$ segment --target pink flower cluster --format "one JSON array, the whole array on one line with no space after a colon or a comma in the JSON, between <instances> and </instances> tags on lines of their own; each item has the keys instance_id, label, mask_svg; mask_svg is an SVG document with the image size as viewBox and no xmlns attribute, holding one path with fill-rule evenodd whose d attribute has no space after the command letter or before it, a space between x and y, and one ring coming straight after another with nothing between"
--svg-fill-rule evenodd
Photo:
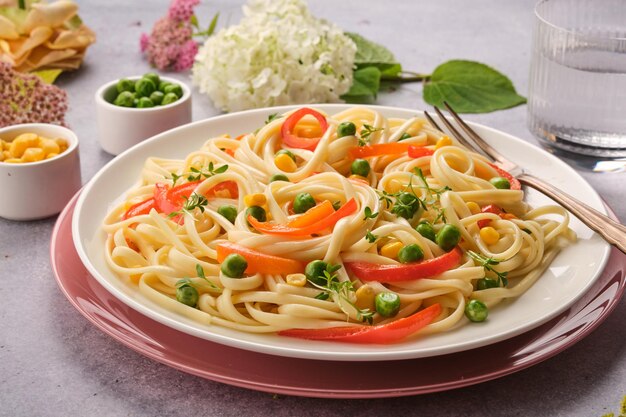
<instances>
[{"instance_id":1,"label":"pink flower cluster","mask_svg":"<svg viewBox=\"0 0 626 417\"><path fill-rule=\"evenodd\" d=\"M140 40L141 51L145 53L150 63L155 67L162 70L186 71L193 65L194 58L198 50L198 44L192 39L193 29L191 23L191 17L194 12L194 8L200 0L173 0L168 11L168 15L163 17L156 22L150 35L142 34Z\"/></svg>"},{"instance_id":2,"label":"pink flower cluster","mask_svg":"<svg viewBox=\"0 0 626 417\"><path fill-rule=\"evenodd\" d=\"M0 62L0 127L23 123L50 123L66 126L64 118L68 108L68 101L66 92L58 87L44 83L38 76L16 72L9 63Z\"/></svg>"},{"instance_id":3,"label":"pink flower cluster","mask_svg":"<svg viewBox=\"0 0 626 417\"><path fill-rule=\"evenodd\" d=\"M173 0L168 11L169 17L173 20L181 22L189 22L191 18L194 13L194 7L199 4L200 0Z\"/></svg>"}]
</instances>

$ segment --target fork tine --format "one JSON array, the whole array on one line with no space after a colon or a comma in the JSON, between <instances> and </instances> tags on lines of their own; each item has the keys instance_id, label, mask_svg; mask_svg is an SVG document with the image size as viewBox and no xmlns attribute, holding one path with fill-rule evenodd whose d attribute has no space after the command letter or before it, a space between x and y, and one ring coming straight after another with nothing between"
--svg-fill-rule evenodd
<instances>
[{"instance_id":1,"label":"fork tine","mask_svg":"<svg viewBox=\"0 0 626 417\"><path fill-rule=\"evenodd\" d=\"M503 159L499 153L479 136L469 125L463 121L460 117L451 107L448 103L444 101L443 103L448 112L452 115L454 119L469 136L473 141L482 151L485 154L494 160L501 162L505 162L501 159Z\"/></svg>"},{"instance_id":2,"label":"fork tine","mask_svg":"<svg viewBox=\"0 0 626 417\"><path fill-rule=\"evenodd\" d=\"M437 114L442 122L448 129L456 139L466 147L471 150L479 151L479 150L462 135L447 119L438 107L435 106L434 108Z\"/></svg>"},{"instance_id":3,"label":"fork tine","mask_svg":"<svg viewBox=\"0 0 626 417\"><path fill-rule=\"evenodd\" d=\"M443 130L437 123L430 115L427 111L423 111L425 116L434 128L438 130L443 132Z\"/></svg>"}]
</instances>

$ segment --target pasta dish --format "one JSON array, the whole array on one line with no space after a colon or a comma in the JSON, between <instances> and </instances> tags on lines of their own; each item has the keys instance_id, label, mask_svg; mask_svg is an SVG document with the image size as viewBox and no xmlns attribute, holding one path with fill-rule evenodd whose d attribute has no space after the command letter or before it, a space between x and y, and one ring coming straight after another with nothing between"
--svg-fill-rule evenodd
<instances>
[{"instance_id":1,"label":"pasta dish","mask_svg":"<svg viewBox=\"0 0 626 417\"><path fill-rule=\"evenodd\" d=\"M111 270L157 304L207 325L215 325L253 333L272 333L299 338L357 343L391 343L454 329L464 324L488 320L489 311L500 302L519 297L537 281L561 248L576 239L566 210L556 204L532 208L525 201L519 181L481 155L468 150L418 116L406 119L386 118L374 109L357 106L330 116L307 107L272 117L256 130L231 139L227 134L209 139L183 160L147 158L137 185L108 214L102 227L108 235L105 258Z\"/></svg>"}]
</instances>

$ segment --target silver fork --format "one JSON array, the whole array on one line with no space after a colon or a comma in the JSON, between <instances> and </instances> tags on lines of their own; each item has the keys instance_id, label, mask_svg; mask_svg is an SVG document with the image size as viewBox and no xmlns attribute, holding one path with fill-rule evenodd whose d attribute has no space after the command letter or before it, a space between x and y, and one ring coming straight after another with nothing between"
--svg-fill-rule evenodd
<instances>
[{"instance_id":1,"label":"silver fork","mask_svg":"<svg viewBox=\"0 0 626 417\"><path fill-rule=\"evenodd\" d=\"M438 107L434 108L441 121L458 141L470 149L480 152L488 157L503 170L507 171L517 178L521 184L531 187L549 197L561 205L574 215L591 229L602 236L606 241L626 254L626 226L622 225L541 179L525 172L522 167L507 159L486 142L468 125L458 115L445 101L444 105L456 122L469 137L471 141L464 137L459 131L444 115ZM426 111L426 117L434 127L441 131L444 131Z\"/></svg>"}]
</instances>

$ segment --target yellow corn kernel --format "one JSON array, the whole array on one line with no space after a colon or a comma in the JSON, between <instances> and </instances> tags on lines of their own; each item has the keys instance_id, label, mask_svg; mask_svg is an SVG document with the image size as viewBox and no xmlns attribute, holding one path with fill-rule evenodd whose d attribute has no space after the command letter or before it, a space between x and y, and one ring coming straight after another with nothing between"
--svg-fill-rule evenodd
<instances>
[{"instance_id":1,"label":"yellow corn kernel","mask_svg":"<svg viewBox=\"0 0 626 417\"><path fill-rule=\"evenodd\" d=\"M266 204L267 200L265 195L261 193L256 193L254 194L249 194L244 197L244 202L247 207L256 206L263 206Z\"/></svg>"},{"instance_id":2,"label":"yellow corn kernel","mask_svg":"<svg viewBox=\"0 0 626 417\"><path fill-rule=\"evenodd\" d=\"M494 228L490 226L488 226L481 229L480 230L480 236L484 243L488 245L492 245L498 242L500 238L500 235L498 231Z\"/></svg>"},{"instance_id":3,"label":"yellow corn kernel","mask_svg":"<svg viewBox=\"0 0 626 417\"><path fill-rule=\"evenodd\" d=\"M367 178L360 175L354 174L353 174L349 176L349 179L357 180L367 182L365 183L369 183L368 179Z\"/></svg>"},{"instance_id":4,"label":"yellow corn kernel","mask_svg":"<svg viewBox=\"0 0 626 417\"><path fill-rule=\"evenodd\" d=\"M435 148L438 149L439 149L445 146L451 146L453 143L451 139L446 135L443 135L437 142Z\"/></svg>"},{"instance_id":5,"label":"yellow corn kernel","mask_svg":"<svg viewBox=\"0 0 626 417\"><path fill-rule=\"evenodd\" d=\"M65 151L68 147L69 146L68 143L65 139L60 138L56 138L55 141L59 146L60 148L60 152L61 152Z\"/></svg>"},{"instance_id":6,"label":"yellow corn kernel","mask_svg":"<svg viewBox=\"0 0 626 417\"><path fill-rule=\"evenodd\" d=\"M287 284L298 287L304 287L306 284L307 280L305 275L301 273L295 273L293 274L289 274L286 276L286 280Z\"/></svg>"},{"instance_id":7,"label":"yellow corn kernel","mask_svg":"<svg viewBox=\"0 0 626 417\"><path fill-rule=\"evenodd\" d=\"M518 217L511 213L503 213L502 215L501 213L501 218L507 220L518 219L516 218Z\"/></svg>"},{"instance_id":8,"label":"yellow corn kernel","mask_svg":"<svg viewBox=\"0 0 626 417\"><path fill-rule=\"evenodd\" d=\"M4 160L5 163L23 163L24 161L22 159L18 158L9 158Z\"/></svg>"},{"instance_id":9,"label":"yellow corn kernel","mask_svg":"<svg viewBox=\"0 0 626 417\"><path fill-rule=\"evenodd\" d=\"M367 309L374 311L375 307L375 298L376 294L372 286L366 284L358 288L355 294L356 298L355 305L358 308L362 310Z\"/></svg>"},{"instance_id":10,"label":"yellow corn kernel","mask_svg":"<svg viewBox=\"0 0 626 417\"><path fill-rule=\"evenodd\" d=\"M393 259L397 258L397 256L399 252L403 247L404 246L401 242L397 241L393 241L384 245L380 250L380 255Z\"/></svg>"},{"instance_id":11,"label":"yellow corn kernel","mask_svg":"<svg viewBox=\"0 0 626 417\"><path fill-rule=\"evenodd\" d=\"M297 164L288 154L282 153L275 157L274 162L277 168L284 172L291 173L297 171Z\"/></svg>"},{"instance_id":12,"label":"yellow corn kernel","mask_svg":"<svg viewBox=\"0 0 626 417\"><path fill-rule=\"evenodd\" d=\"M45 159L50 159L59 155L58 153L50 153L46 155Z\"/></svg>"},{"instance_id":13,"label":"yellow corn kernel","mask_svg":"<svg viewBox=\"0 0 626 417\"><path fill-rule=\"evenodd\" d=\"M43 150L45 155L47 155L51 153L55 153L56 154L60 153L60 147L57 143L56 141L50 139L44 138L40 138L39 145L39 147Z\"/></svg>"},{"instance_id":14,"label":"yellow corn kernel","mask_svg":"<svg viewBox=\"0 0 626 417\"><path fill-rule=\"evenodd\" d=\"M0 151L6 150L8 151L10 147L10 142L5 141L1 139L0 140Z\"/></svg>"},{"instance_id":15,"label":"yellow corn kernel","mask_svg":"<svg viewBox=\"0 0 626 417\"><path fill-rule=\"evenodd\" d=\"M481 208L476 202L470 201L465 204L471 213L472 214L477 214L481 212Z\"/></svg>"},{"instance_id":16,"label":"yellow corn kernel","mask_svg":"<svg viewBox=\"0 0 626 417\"><path fill-rule=\"evenodd\" d=\"M45 158L45 154L43 150L40 148L31 147L31 148L26 149L22 156L22 160L25 162L35 162L43 160Z\"/></svg>"},{"instance_id":17,"label":"yellow corn kernel","mask_svg":"<svg viewBox=\"0 0 626 417\"><path fill-rule=\"evenodd\" d=\"M403 190L404 188L403 184L400 181L396 180L392 180L388 182L386 187L386 191L391 194L395 194Z\"/></svg>"},{"instance_id":18,"label":"yellow corn kernel","mask_svg":"<svg viewBox=\"0 0 626 417\"><path fill-rule=\"evenodd\" d=\"M10 145L9 150L13 158L20 158L28 148L37 147L38 145L38 136L34 134L30 133L26 133L18 136L12 141Z\"/></svg>"}]
</instances>

